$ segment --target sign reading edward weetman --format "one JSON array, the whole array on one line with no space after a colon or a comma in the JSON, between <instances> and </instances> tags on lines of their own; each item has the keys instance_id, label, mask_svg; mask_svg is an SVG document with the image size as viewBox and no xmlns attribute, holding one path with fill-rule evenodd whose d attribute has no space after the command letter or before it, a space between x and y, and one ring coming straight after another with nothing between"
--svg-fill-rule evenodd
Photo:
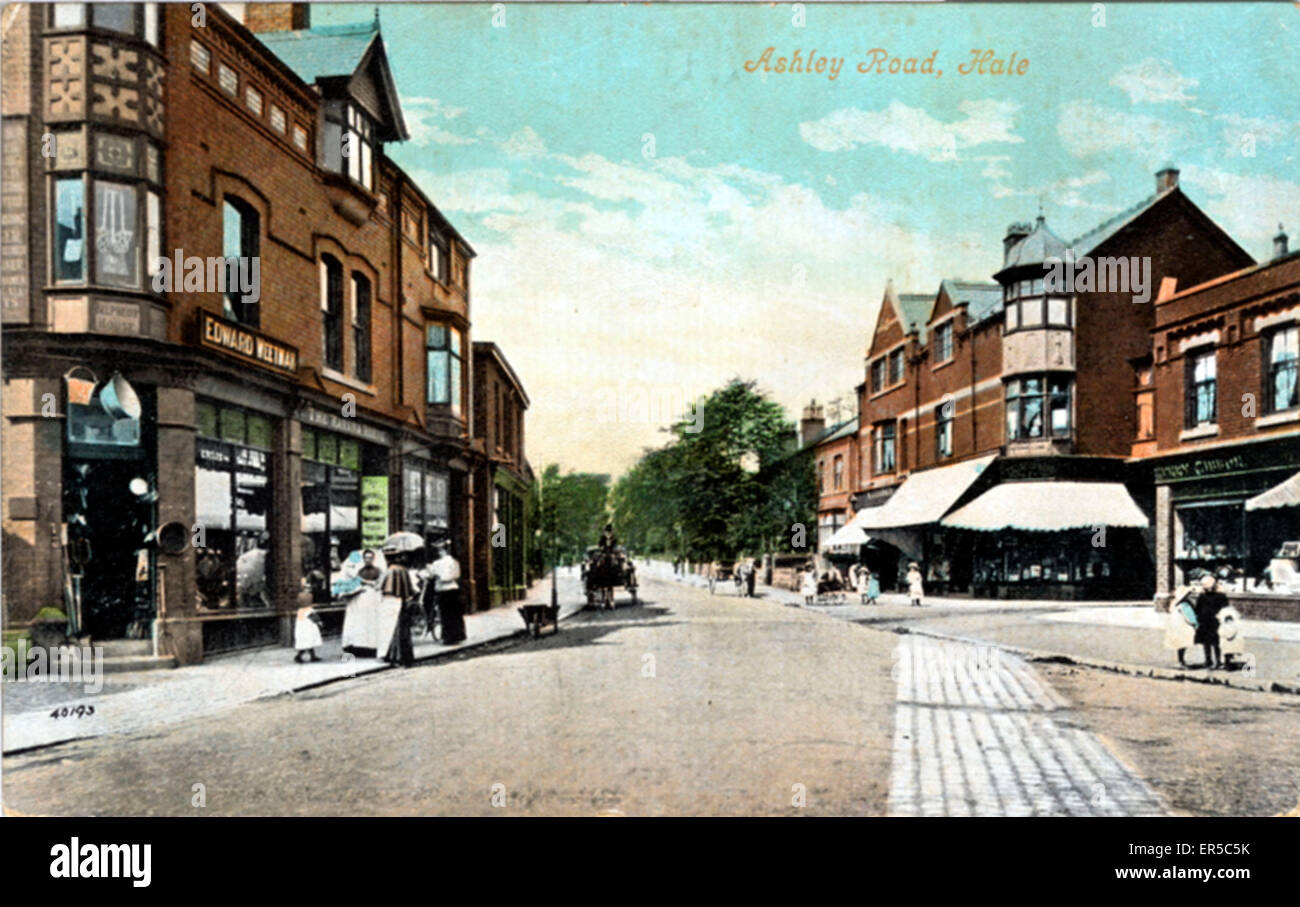
<instances>
[{"instance_id":1,"label":"sign reading edward weetman","mask_svg":"<svg viewBox=\"0 0 1300 907\"><path fill-rule=\"evenodd\" d=\"M213 348L248 362L285 374L297 377L298 353L296 348L273 340L239 325L205 312L199 312L199 338L202 346Z\"/></svg>"}]
</instances>

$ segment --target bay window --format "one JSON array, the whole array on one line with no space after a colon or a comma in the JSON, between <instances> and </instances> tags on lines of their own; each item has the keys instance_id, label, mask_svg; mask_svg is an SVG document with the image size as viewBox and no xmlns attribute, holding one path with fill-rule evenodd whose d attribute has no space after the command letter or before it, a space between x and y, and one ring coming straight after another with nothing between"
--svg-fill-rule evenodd
<instances>
[{"instance_id":1,"label":"bay window","mask_svg":"<svg viewBox=\"0 0 1300 907\"><path fill-rule=\"evenodd\" d=\"M132 185L99 180L95 182L94 202L96 211L95 225L96 281L101 284L129 289L140 289L140 267L141 241L136 188Z\"/></svg>"},{"instance_id":2,"label":"bay window","mask_svg":"<svg viewBox=\"0 0 1300 907\"><path fill-rule=\"evenodd\" d=\"M1068 438L1072 430L1071 407L1071 379L1067 376L1033 376L1008 380L1005 391L1006 435L1008 441L1041 439L1045 437Z\"/></svg>"},{"instance_id":3,"label":"bay window","mask_svg":"<svg viewBox=\"0 0 1300 907\"><path fill-rule=\"evenodd\" d=\"M157 3L52 3L50 23L53 28L58 29L91 27L144 39L157 48L159 44L159 12ZM87 20L87 7L89 7L89 24Z\"/></svg>"},{"instance_id":4,"label":"bay window","mask_svg":"<svg viewBox=\"0 0 1300 907\"><path fill-rule=\"evenodd\" d=\"M461 416L462 384L462 368L463 356L460 330L448 325L432 324L426 327L426 374L427 402L432 405L447 405L453 417Z\"/></svg>"},{"instance_id":5,"label":"bay window","mask_svg":"<svg viewBox=\"0 0 1300 907\"><path fill-rule=\"evenodd\" d=\"M1275 329L1264 337L1266 379L1265 388L1266 411L1271 413L1296 408L1300 403L1297 392L1297 361L1300 354L1298 343L1300 332L1296 324Z\"/></svg>"},{"instance_id":6,"label":"bay window","mask_svg":"<svg viewBox=\"0 0 1300 907\"><path fill-rule=\"evenodd\" d=\"M83 179L77 178L57 180L55 185L54 272L55 283L67 282L80 283L85 279L86 250L85 245L85 189Z\"/></svg>"}]
</instances>

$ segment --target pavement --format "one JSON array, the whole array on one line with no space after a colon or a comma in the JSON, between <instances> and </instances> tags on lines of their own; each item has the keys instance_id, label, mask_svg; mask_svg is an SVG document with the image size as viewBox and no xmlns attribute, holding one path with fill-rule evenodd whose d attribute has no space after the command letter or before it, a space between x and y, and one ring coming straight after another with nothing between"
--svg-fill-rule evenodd
<instances>
[{"instance_id":1,"label":"pavement","mask_svg":"<svg viewBox=\"0 0 1300 907\"><path fill-rule=\"evenodd\" d=\"M791 590L759 584L756 595L840 619L944 640L996 646L1032 661L1063 663L1132 675L1219 685L1260 692L1300 694L1300 623L1250 620L1241 622L1247 650L1243 668L1233 671L1209 671L1198 666L1202 657L1199 645L1186 652L1190 668L1179 667L1174 652L1163 647L1164 617L1148 601L1074 602L1031 600L1000 600L926 597L923 608L914 608L902 593L884 593L876 606L864 606L852 593L840 604L805 605L803 596ZM672 574L671 565L655 564L645 568L649 574L705 589L708 583L700 576ZM714 595L737 595L733 583L719 583Z\"/></svg>"},{"instance_id":2,"label":"pavement","mask_svg":"<svg viewBox=\"0 0 1300 907\"><path fill-rule=\"evenodd\" d=\"M7 754L79 739L135 732L222 712L245 703L298 692L360 676L398 669L377 658L357 658L341 651L341 639L335 635L317 649L320 662L296 664L291 647L270 647L207 659L203 664L173 669L101 674L102 688L91 693L86 684L58 682L0 682L0 749ZM523 601L465 616L467 639L459 644L445 646L426 637L413 643L416 663L454 657L487 644L522 636L527 632L515 608L526 603L550 603L550 577L533 584ZM560 620L569 619L584 606L577 575L570 570L561 570L559 580Z\"/></svg>"}]
</instances>

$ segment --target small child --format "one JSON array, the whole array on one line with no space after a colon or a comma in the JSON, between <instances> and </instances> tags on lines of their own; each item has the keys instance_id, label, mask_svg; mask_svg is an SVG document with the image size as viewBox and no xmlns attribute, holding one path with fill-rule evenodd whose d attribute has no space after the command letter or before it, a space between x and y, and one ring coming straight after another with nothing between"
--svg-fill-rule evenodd
<instances>
[{"instance_id":1,"label":"small child","mask_svg":"<svg viewBox=\"0 0 1300 907\"><path fill-rule=\"evenodd\" d=\"M817 579L813 567L810 563L805 569L802 577L801 588L801 592L804 597L806 606L810 606L814 604L817 593Z\"/></svg>"},{"instance_id":2,"label":"small child","mask_svg":"<svg viewBox=\"0 0 1300 907\"><path fill-rule=\"evenodd\" d=\"M924 596L923 577L918 563L912 562L909 567L907 578L909 593L912 607L921 607Z\"/></svg>"},{"instance_id":3,"label":"small child","mask_svg":"<svg viewBox=\"0 0 1300 907\"><path fill-rule=\"evenodd\" d=\"M318 622L319 618L313 608L310 588L304 583L298 597L299 607L297 611L294 633L294 645L297 650L294 661L301 664L304 654L308 655L311 662L321 661L314 650L323 642Z\"/></svg>"}]
</instances>

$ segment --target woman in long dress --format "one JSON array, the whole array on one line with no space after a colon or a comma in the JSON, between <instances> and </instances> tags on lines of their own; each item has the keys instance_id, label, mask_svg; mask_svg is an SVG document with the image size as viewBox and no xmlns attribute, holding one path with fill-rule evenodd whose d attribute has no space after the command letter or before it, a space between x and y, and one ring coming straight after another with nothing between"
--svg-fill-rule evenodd
<instances>
[{"instance_id":1,"label":"woman in long dress","mask_svg":"<svg viewBox=\"0 0 1300 907\"><path fill-rule=\"evenodd\" d=\"M801 592L804 597L806 607L814 604L817 594L817 579L815 571L812 564L808 564L802 576L801 585Z\"/></svg>"},{"instance_id":2,"label":"woman in long dress","mask_svg":"<svg viewBox=\"0 0 1300 907\"><path fill-rule=\"evenodd\" d=\"M380 585L384 575L384 566L373 549L366 549L362 556L363 563L356 575L359 585L346 606L342 636L342 646L345 656L375 657L385 650L391 635L391 626L381 621L382 603Z\"/></svg>"},{"instance_id":3,"label":"woman in long dress","mask_svg":"<svg viewBox=\"0 0 1300 907\"><path fill-rule=\"evenodd\" d=\"M867 577L866 603L870 605L876 605L881 593L879 578L877 574L869 568L864 567Z\"/></svg>"},{"instance_id":4,"label":"woman in long dress","mask_svg":"<svg viewBox=\"0 0 1300 907\"><path fill-rule=\"evenodd\" d=\"M908 568L907 579L911 604L913 607L921 607L924 596L923 576L919 564L913 561Z\"/></svg>"},{"instance_id":5,"label":"woman in long dress","mask_svg":"<svg viewBox=\"0 0 1300 907\"><path fill-rule=\"evenodd\" d=\"M414 582L404 563L404 555L392 552L389 556L390 568L384 577L381 590L382 598L381 615L382 627L391 627L391 633L384 660L390 663L410 667L414 662L409 613L407 603L415 597L416 589Z\"/></svg>"}]
</instances>

